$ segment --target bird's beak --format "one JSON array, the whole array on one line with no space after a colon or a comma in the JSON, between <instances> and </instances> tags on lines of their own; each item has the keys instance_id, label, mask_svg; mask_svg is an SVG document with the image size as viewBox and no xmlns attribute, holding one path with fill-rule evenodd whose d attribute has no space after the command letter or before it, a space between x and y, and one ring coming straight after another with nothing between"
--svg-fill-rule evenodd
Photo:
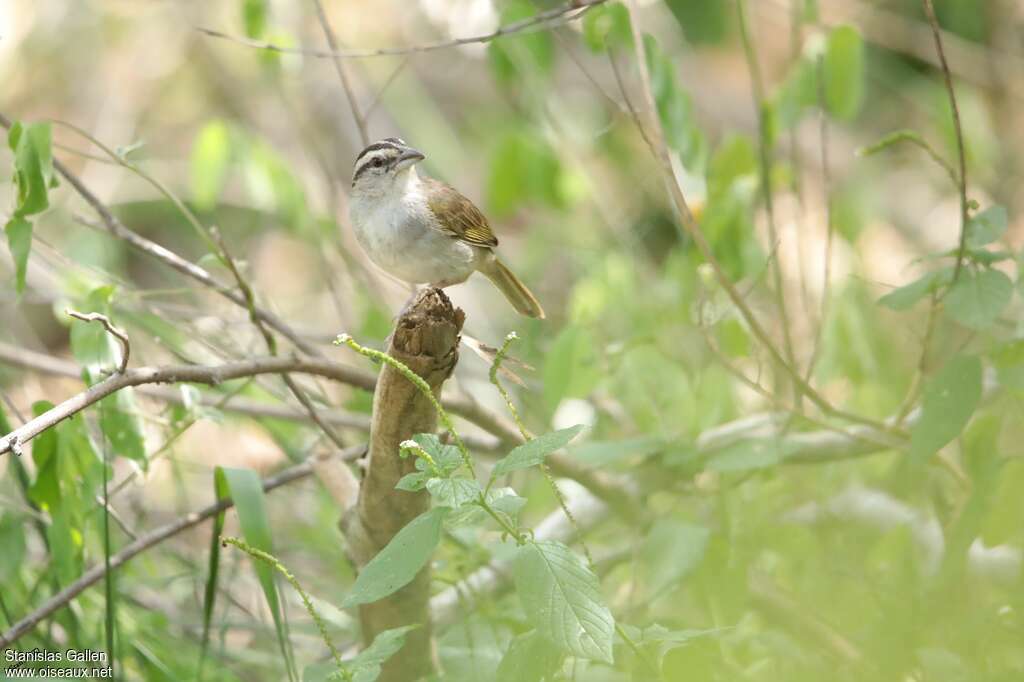
<instances>
[{"instance_id":1,"label":"bird's beak","mask_svg":"<svg viewBox=\"0 0 1024 682\"><path fill-rule=\"evenodd\" d=\"M398 170L403 170L412 166L425 158L424 154L417 150L412 148L406 148L401 153L395 162L395 168Z\"/></svg>"}]
</instances>

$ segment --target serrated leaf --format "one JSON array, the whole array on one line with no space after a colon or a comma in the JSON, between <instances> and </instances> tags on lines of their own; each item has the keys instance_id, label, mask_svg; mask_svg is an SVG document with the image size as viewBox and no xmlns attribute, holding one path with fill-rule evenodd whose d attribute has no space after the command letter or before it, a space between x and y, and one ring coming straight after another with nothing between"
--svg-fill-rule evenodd
<instances>
[{"instance_id":1,"label":"serrated leaf","mask_svg":"<svg viewBox=\"0 0 1024 682\"><path fill-rule=\"evenodd\" d=\"M960 434L971 418L980 400L982 392L982 362L977 356L956 355L929 382L924 391L921 417L914 425L911 432L911 456L916 461L924 461Z\"/></svg>"},{"instance_id":2,"label":"serrated leaf","mask_svg":"<svg viewBox=\"0 0 1024 682\"><path fill-rule=\"evenodd\" d=\"M864 95L864 50L863 41L858 30L851 26L839 26L831 31L828 37L823 67L825 98L826 105L830 114L839 120L850 120L856 117L862 106Z\"/></svg>"},{"instance_id":3,"label":"serrated leaf","mask_svg":"<svg viewBox=\"0 0 1024 682\"><path fill-rule=\"evenodd\" d=\"M508 650L503 657L497 671L497 682L539 682L550 677L556 672L564 657L564 653L536 631L531 631L516 637L511 643Z\"/></svg>"},{"instance_id":4,"label":"serrated leaf","mask_svg":"<svg viewBox=\"0 0 1024 682\"><path fill-rule=\"evenodd\" d=\"M210 210L216 205L224 185L231 158L230 131L224 121L214 120L205 125L196 138L191 150L190 167L190 177L193 201L199 210Z\"/></svg>"},{"instance_id":5,"label":"serrated leaf","mask_svg":"<svg viewBox=\"0 0 1024 682\"><path fill-rule=\"evenodd\" d=\"M945 299L945 309L949 316L962 325L977 330L989 327L1008 305L1013 293L1013 284L1008 276L997 270L987 269L977 272L965 268L950 289Z\"/></svg>"},{"instance_id":6,"label":"serrated leaf","mask_svg":"<svg viewBox=\"0 0 1024 682\"><path fill-rule=\"evenodd\" d=\"M24 292L27 272L27 267L32 241L32 223L20 215L14 215L5 225L5 231L8 245L15 268L15 289L19 295Z\"/></svg>"},{"instance_id":7,"label":"serrated leaf","mask_svg":"<svg viewBox=\"0 0 1024 682\"><path fill-rule=\"evenodd\" d=\"M353 674L353 682L374 682L378 677L381 671L381 666L404 646L407 633L417 628L417 625L410 625L383 631L377 634L370 646L365 649L352 659L346 662L346 666Z\"/></svg>"},{"instance_id":8,"label":"serrated leaf","mask_svg":"<svg viewBox=\"0 0 1024 682\"><path fill-rule=\"evenodd\" d=\"M953 272L951 268L944 268L937 271L927 273L911 283L898 288L879 298L878 303L893 310L900 311L906 310L950 280Z\"/></svg>"},{"instance_id":9,"label":"serrated leaf","mask_svg":"<svg viewBox=\"0 0 1024 682\"><path fill-rule=\"evenodd\" d=\"M374 602L393 593L410 582L429 560L440 539L443 522L449 511L448 507L437 507L420 515L400 530L392 539L360 572L355 583L342 603L344 608Z\"/></svg>"},{"instance_id":10,"label":"serrated leaf","mask_svg":"<svg viewBox=\"0 0 1024 682\"><path fill-rule=\"evenodd\" d=\"M456 446L442 443L436 434L430 433L421 433L413 436L412 440L416 443L434 459L441 476L447 476L463 464L461 454ZM416 468L424 471L428 468L428 464L421 459L417 459Z\"/></svg>"},{"instance_id":11,"label":"serrated leaf","mask_svg":"<svg viewBox=\"0 0 1024 682\"><path fill-rule=\"evenodd\" d=\"M515 576L516 588L527 617L541 635L560 648L576 656L613 663L614 618L604 602L600 592L598 579L576 554L561 542L553 541L530 542L519 548L515 563Z\"/></svg>"},{"instance_id":12,"label":"serrated leaf","mask_svg":"<svg viewBox=\"0 0 1024 682\"><path fill-rule=\"evenodd\" d=\"M1007 208L999 205L994 205L972 217L967 224L966 245L968 249L977 249L998 240L1007 230L1008 220Z\"/></svg>"},{"instance_id":13,"label":"serrated leaf","mask_svg":"<svg viewBox=\"0 0 1024 682\"><path fill-rule=\"evenodd\" d=\"M493 478L506 474L513 471L527 468L541 464L547 455L567 445L585 426L576 424L575 426L541 435L515 448L505 457L497 462L492 473Z\"/></svg>"},{"instance_id":14,"label":"serrated leaf","mask_svg":"<svg viewBox=\"0 0 1024 682\"><path fill-rule=\"evenodd\" d=\"M450 507L454 509L478 499L482 491L479 483L473 479L457 477L455 478L432 478L426 482L426 488L438 505Z\"/></svg>"}]
</instances>

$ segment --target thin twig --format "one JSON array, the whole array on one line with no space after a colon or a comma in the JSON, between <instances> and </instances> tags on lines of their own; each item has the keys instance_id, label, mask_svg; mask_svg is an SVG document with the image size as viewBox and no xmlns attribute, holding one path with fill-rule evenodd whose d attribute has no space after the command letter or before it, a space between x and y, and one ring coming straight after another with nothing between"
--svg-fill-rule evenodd
<instances>
[{"instance_id":1,"label":"thin twig","mask_svg":"<svg viewBox=\"0 0 1024 682\"><path fill-rule=\"evenodd\" d=\"M70 309L65 309L65 314L76 319L87 322L99 322L107 332L116 338L120 345L122 351L120 361L116 370L117 374L123 374L126 370L130 354L130 342L126 332L113 325L106 315L99 313L83 313Z\"/></svg>"},{"instance_id":2,"label":"thin twig","mask_svg":"<svg viewBox=\"0 0 1024 682\"><path fill-rule=\"evenodd\" d=\"M337 40L328 20L320 0L313 0L319 22L324 33L332 54L331 58L350 106L352 116L359 133L363 146L368 145L370 141L365 117L360 111L359 105L346 70L338 53Z\"/></svg>"},{"instance_id":3,"label":"thin twig","mask_svg":"<svg viewBox=\"0 0 1024 682\"><path fill-rule=\"evenodd\" d=\"M489 42L501 37L517 33L544 29L580 18L592 8L602 4L608 0L572 0L565 5L541 12L533 16L505 25L487 34L404 47L372 49L326 50L287 47L264 41L255 40L231 35L212 29L201 27L195 27L198 31L208 36L229 41L244 46L286 54L295 54L316 58L339 59L362 58L403 55L434 51L464 45Z\"/></svg>"},{"instance_id":4,"label":"thin twig","mask_svg":"<svg viewBox=\"0 0 1024 682\"><path fill-rule=\"evenodd\" d=\"M969 216L969 204L967 194L967 176L965 143L960 114L951 73L944 50L940 26L931 0L922 0L925 12L932 30L936 49L943 74L953 117L954 130L957 146L959 174L958 173L961 215L961 226L956 264L951 285L956 283L962 269L966 250L966 239Z\"/></svg>"},{"instance_id":5,"label":"thin twig","mask_svg":"<svg viewBox=\"0 0 1024 682\"><path fill-rule=\"evenodd\" d=\"M806 371L805 379L810 382L821 351L821 347L828 315L831 292L831 274L834 234L835 230L832 203L832 187L828 142L828 121L825 103L825 74L823 57L819 55L816 61L817 83L817 95L819 111L819 142L821 158L823 195L826 215L826 228L827 232L824 256L822 290L818 324L813 341L812 352Z\"/></svg>"},{"instance_id":6,"label":"thin twig","mask_svg":"<svg viewBox=\"0 0 1024 682\"><path fill-rule=\"evenodd\" d=\"M760 173L760 188L765 207L769 237L772 244L779 243L774 204L771 173L771 153L768 128L769 124L765 114L765 95L761 72L747 22L744 0L736 0L737 17L741 40L750 77L752 94L758 123L758 138ZM784 352L791 367L797 367L789 321L781 262L777 257L771 265L775 302L779 312L779 324L782 330Z\"/></svg>"}]
</instances>

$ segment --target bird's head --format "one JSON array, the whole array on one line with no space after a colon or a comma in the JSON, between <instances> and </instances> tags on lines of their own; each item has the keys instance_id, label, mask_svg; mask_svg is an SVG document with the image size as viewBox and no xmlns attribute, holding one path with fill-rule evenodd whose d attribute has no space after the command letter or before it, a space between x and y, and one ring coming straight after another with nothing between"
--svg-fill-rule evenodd
<instances>
[{"instance_id":1,"label":"bird's head","mask_svg":"<svg viewBox=\"0 0 1024 682\"><path fill-rule=\"evenodd\" d=\"M362 150L355 160L352 185L355 194L377 194L389 191L395 184L404 180L414 165L425 158L424 154L408 145L402 139L391 137L374 142Z\"/></svg>"}]
</instances>

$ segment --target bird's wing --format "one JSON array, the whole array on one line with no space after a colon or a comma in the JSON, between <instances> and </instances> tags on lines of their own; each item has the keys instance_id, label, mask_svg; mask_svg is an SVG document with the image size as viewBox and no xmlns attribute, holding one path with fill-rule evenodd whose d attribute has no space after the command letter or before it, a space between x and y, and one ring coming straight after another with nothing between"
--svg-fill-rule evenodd
<instances>
[{"instance_id":1,"label":"bird's wing","mask_svg":"<svg viewBox=\"0 0 1024 682\"><path fill-rule=\"evenodd\" d=\"M482 212L468 199L456 190L444 183L431 179L425 179L429 207L436 218L439 225L447 234L473 245L487 248L496 247L499 243Z\"/></svg>"}]
</instances>

